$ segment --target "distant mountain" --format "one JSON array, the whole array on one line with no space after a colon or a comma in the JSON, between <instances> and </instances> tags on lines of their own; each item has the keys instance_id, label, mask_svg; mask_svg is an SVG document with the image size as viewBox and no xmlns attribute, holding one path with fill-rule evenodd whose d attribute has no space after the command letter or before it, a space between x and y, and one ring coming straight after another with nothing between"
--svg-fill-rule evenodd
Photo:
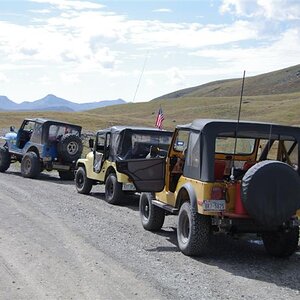
<instances>
[{"instance_id":1,"label":"distant mountain","mask_svg":"<svg viewBox=\"0 0 300 300\"><path fill-rule=\"evenodd\" d=\"M0 96L0 109L3 110L12 110L17 109L18 104L10 100L8 97L4 96Z\"/></svg>"},{"instance_id":2,"label":"distant mountain","mask_svg":"<svg viewBox=\"0 0 300 300\"><path fill-rule=\"evenodd\" d=\"M245 78L244 95L246 96L269 95L300 92L300 65L296 65L288 68L259 75ZM241 84L242 78L231 79L216 81L201 85L177 91L167 94L155 99L173 99L191 97L189 98L206 97L222 97L239 96L241 92Z\"/></svg>"},{"instance_id":3,"label":"distant mountain","mask_svg":"<svg viewBox=\"0 0 300 300\"><path fill-rule=\"evenodd\" d=\"M25 101L19 104L9 99L5 96L0 96L0 110L4 110L11 111L11 110L26 111L30 110L35 111L82 111L114 105L122 104L126 103L123 99L111 100L107 100L95 102L85 103L75 103L71 101L61 98L51 94L50 94L41 99L30 102L31 101Z\"/></svg>"}]
</instances>

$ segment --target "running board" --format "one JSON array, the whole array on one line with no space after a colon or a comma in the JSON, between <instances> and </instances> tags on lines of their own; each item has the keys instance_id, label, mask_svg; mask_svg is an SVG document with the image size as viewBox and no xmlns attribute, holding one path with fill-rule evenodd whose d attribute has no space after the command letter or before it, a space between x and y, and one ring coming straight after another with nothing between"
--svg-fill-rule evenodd
<instances>
[{"instance_id":1,"label":"running board","mask_svg":"<svg viewBox=\"0 0 300 300\"><path fill-rule=\"evenodd\" d=\"M152 204L165 210L173 214L178 214L178 209L171 206L167 204L161 202L157 200L152 200Z\"/></svg>"}]
</instances>

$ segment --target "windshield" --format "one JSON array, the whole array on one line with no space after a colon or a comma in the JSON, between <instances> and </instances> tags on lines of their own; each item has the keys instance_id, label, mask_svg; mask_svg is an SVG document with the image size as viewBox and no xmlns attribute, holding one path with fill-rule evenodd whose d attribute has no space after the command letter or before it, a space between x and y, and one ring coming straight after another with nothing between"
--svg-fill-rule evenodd
<instances>
[{"instance_id":1,"label":"windshield","mask_svg":"<svg viewBox=\"0 0 300 300\"><path fill-rule=\"evenodd\" d=\"M144 158L150 153L150 149L155 148L153 147L159 148L161 152L166 154L172 138L172 132L163 132L165 131L160 132L155 130L151 131L142 131L126 130L122 132L118 149L118 156L125 159L136 158Z\"/></svg>"}]
</instances>

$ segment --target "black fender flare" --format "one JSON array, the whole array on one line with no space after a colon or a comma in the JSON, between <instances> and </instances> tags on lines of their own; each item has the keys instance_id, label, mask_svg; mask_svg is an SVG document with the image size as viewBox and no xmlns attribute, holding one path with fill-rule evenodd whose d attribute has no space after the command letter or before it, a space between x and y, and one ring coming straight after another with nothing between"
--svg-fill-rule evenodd
<instances>
[{"instance_id":1,"label":"black fender flare","mask_svg":"<svg viewBox=\"0 0 300 300\"><path fill-rule=\"evenodd\" d=\"M183 197L183 193L187 193L189 199L190 205L191 203L192 208L194 208L196 212L198 211L197 198L195 191L191 183L185 183L180 189L178 192L178 194L176 200L176 207L179 209L181 205L185 202Z\"/></svg>"},{"instance_id":2,"label":"black fender flare","mask_svg":"<svg viewBox=\"0 0 300 300\"><path fill-rule=\"evenodd\" d=\"M37 156L40 160L40 156L39 149L38 148L32 145L31 144L28 148L27 150L26 148L26 153L24 155L28 152L32 152L36 153Z\"/></svg>"},{"instance_id":3,"label":"black fender flare","mask_svg":"<svg viewBox=\"0 0 300 300\"><path fill-rule=\"evenodd\" d=\"M109 175L109 174L114 173L116 176L117 178L117 173L116 169L112 166L109 166L106 171L105 176L105 182L106 180Z\"/></svg>"}]
</instances>

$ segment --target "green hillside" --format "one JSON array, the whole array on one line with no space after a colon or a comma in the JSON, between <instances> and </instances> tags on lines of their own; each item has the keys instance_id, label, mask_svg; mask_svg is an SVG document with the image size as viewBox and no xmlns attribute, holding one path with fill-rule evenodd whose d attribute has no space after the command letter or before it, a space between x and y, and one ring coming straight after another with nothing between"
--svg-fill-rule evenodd
<instances>
[{"instance_id":1,"label":"green hillside","mask_svg":"<svg viewBox=\"0 0 300 300\"><path fill-rule=\"evenodd\" d=\"M19 126L22 120L26 117L42 117L63 120L81 125L86 131L93 131L113 125L129 125L154 126L157 112L161 104L165 117L164 128L168 129L172 129L178 124L188 123L197 118L214 118L235 119L237 118L240 93L241 79L232 79L218 82L219 90L228 91L231 89L233 95L227 96L219 96L213 95L213 87L217 84L216 82L205 85L206 92L211 87L210 96L199 96L197 93L203 90L203 85L197 92L196 88L189 89L189 93L185 93L180 97L176 96L180 91L162 97L145 103L131 103L101 108L84 112L72 112L68 113L50 112L0 112L0 129L7 128L11 125ZM270 73L249 78L246 78L245 85L245 94L243 98L241 120L267 121L278 123L296 125L300 125L300 79L295 75L296 70L300 70L300 65L290 68ZM283 80L284 74L289 74L287 78L293 78L290 80L286 80L283 86ZM282 86L282 94L279 93L279 86ZM270 89L270 94L264 94ZM260 92L262 95L255 95ZM253 90L249 90L250 85ZM173 94L173 98L169 97Z\"/></svg>"}]
</instances>

